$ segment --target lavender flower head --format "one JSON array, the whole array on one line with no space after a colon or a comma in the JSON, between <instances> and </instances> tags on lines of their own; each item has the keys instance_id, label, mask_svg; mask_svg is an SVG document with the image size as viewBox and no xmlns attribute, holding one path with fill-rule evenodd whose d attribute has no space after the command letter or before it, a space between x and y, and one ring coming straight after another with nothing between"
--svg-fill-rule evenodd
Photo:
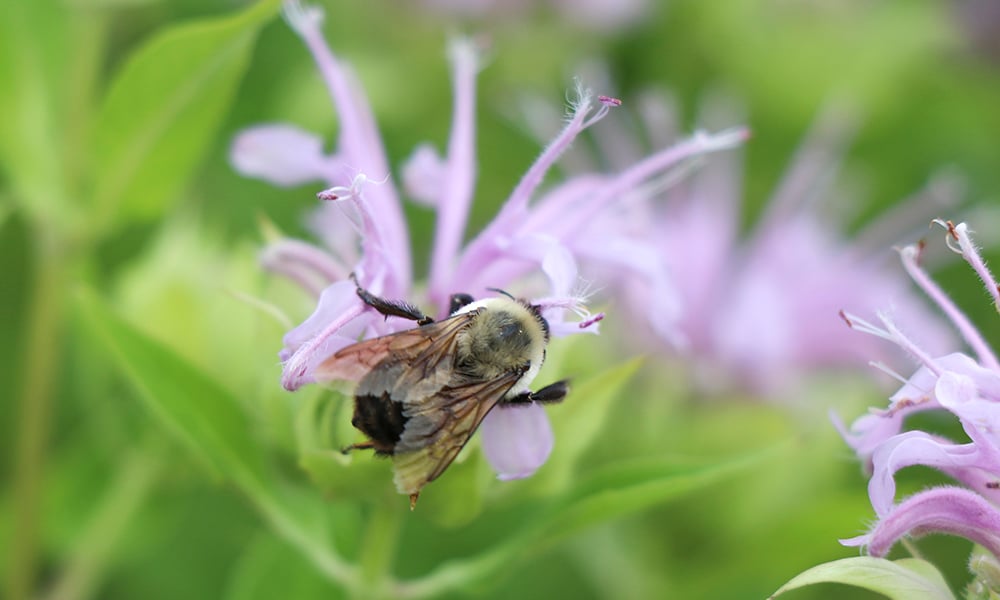
<instances>
[{"instance_id":1,"label":"lavender flower head","mask_svg":"<svg viewBox=\"0 0 1000 600\"><path fill-rule=\"evenodd\" d=\"M461 245L474 192L476 166L474 137L475 79L481 65L475 44L463 38L451 44L449 53L454 83L454 112L446 156L441 156L429 145L420 145L402 169L403 193L437 212L437 226L423 299L446 317L449 297L456 292L481 297L498 287L530 298L542 309L554 336L596 330L596 323L604 316L587 313L579 284L577 249L625 240L629 232L595 226L615 211L617 198L695 155L733 147L747 137L742 129L698 136L645 158L618 174L584 173L543 192L538 190L547 172L577 136L602 118L621 102L578 89L561 129L518 183L491 223L465 246ZM244 130L233 142L230 160L240 173L285 186L320 180L331 186L317 195L324 203L309 224L324 243L322 247L296 240L281 240L267 247L261 260L266 268L290 278L318 298L314 313L284 336L282 385L289 390L325 379L320 364L339 349L362 338L380 336L413 326L410 321L383 317L360 301L348 276L355 273L359 284L381 297L416 300L408 235L400 200L371 111L350 68L333 55L321 35L322 12L287 1L285 18L309 49L329 90L341 127L335 152L325 156L319 137L288 125L265 125ZM524 408L492 410L481 425L485 456L504 479L528 476L544 463L552 448L552 432L543 408L535 403ZM606 256L607 261L627 266L630 256Z\"/></svg>"},{"instance_id":2,"label":"lavender flower head","mask_svg":"<svg viewBox=\"0 0 1000 600\"><path fill-rule=\"evenodd\" d=\"M957 196L954 178L939 176L925 190L849 240L832 209L843 205L843 198L832 190L835 172L853 127L851 117L843 107L835 106L824 112L809 133L761 215L747 232L741 227L742 175L738 151L718 156L685 181L666 189L650 190L629 205L633 213L618 215L635 231L632 240L650 240L629 253L649 264L649 273L643 278L628 276L617 285L637 331L652 333L646 340L652 349L676 355L692 366L700 387L714 391L740 389L772 398L797 397L802 379L819 370L854 367L861 357L892 357L875 342L860 345L837 317L839 309L849 305L868 315L889 304L903 322L923 323L926 340L933 348L948 348L952 338L944 325L918 300L908 293L905 277L896 274L880 245L869 240L904 238ZM612 163L641 154L643 136L660 145L679 119L668 95L651 90L641 96L631 129L620 119L608 119L595 128L600 161ZM739 111L729 99L714 97L705 102L699 120L708 124L731 120ZM587 169L596 159L575 149L572 158L577 169ZM533 102L527 111L538 118L544 108ZM659 307L654 319L647 308L654 303ZM606 272L601 279L614 280L617 272Z\"/></svg>"},{"instance_id":3,"label":"lavender flower head","mask_svg":"<svg viewBox=\"0 0 1000 600\"><path fill-rule=\"evenodd\" d=\"M914 281L951 321L972 352L934 355L910 339L888 316L880 315L878 325L845 313L844 318L852 328L893 342L917 360L920 366L892 397L886 410L875 410L855 421L849 430L835 420L846 441L852 446L870 470L869 495L878 520L867 534L841 541L848 546L865 546L870 554L883 557L902 536L939 532L969 538L1000 558L1000 366L1000 361L971 322L920 266L921 245L911 245L900 250L903 266ZM948 247L962 256L982 281L995 306L1000 306L1000 291L971 238L967 224L934 221L946 229ZM896 503L895 472L912 465L922 465L937 469L960 484L925 489ZM919 430L902 431L906 417L924 411L947 411L958 420L970 441L962 443Z\"/></svg>"}]
</instances>

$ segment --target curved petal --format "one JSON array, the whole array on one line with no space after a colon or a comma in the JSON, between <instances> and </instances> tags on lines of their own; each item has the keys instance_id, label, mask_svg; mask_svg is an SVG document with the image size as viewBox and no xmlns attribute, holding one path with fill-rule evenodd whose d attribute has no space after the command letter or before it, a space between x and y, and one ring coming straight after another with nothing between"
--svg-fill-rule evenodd
<instances>
[{"instance_id":1,"label":"curved petal","mask_svg":"<svg viewBox=\"0 0 1000 600\"><path fill-rule=\"evenodd\" d=\"M976 445L972 444L959 445L947 440L919 431L909 431L893 438L881 445L873 455L873 471L869 486L869 494L875 513L881 517L891 511L896 488L894 478L895 473L905 467L915 465L923 465L944 470L976 465L980 458Z\"/></svg>"},{"instance_id":2,"label":"curved petal","mask_svg":"<svg viewBox=\"0 0 1000 600\"><path fill-rule=\"evenodd\" d=\"M356 294L354 283L343 281L332 284L323 291L314 313L301 324L287 333L284 338L285 348L278 354L283 362L282 386L291 391L305 384L316 382L313 373L318 365L338 349L356 341L364 325L364 320L357 318L364 314L363 304Z\"/></svg>"},{"instance_id":3,"label":"curved petal","mask_svg":"<svg viewBox=\"0 0 1000 600\"><path fill-rule=\"evenodd\" d=\"M436 206L442 194L444 178L446 177L446 167L443 160L437 151L429 144L420 144L402 166L402 182L407 195L413 200L430 207Z\"/></svg>"},{"instance_id":4,"label":"curved petal","mask_svg":"<svg viewBox=\"0 0 1000 600\"><path fill-rule=\"evenodd\" d=\"M865 535L846 540L840 540L842 544L850 546L867 546L870 555L884 557L896 542L906 534L946 533L970 539L983 546L996 556L1000 557L1000 510L972 491L954 487L942 487L924 491L908 498L878 522L872 531Z\"/></svg>"},{"instance_id":5,"label":"curved petal","mask_svg":"<svg viewBox=\"0 0 1000 600\"><path fill-rule=\"evenodd\" d=\"M553 433L547 416L543 407L536 403L522 405L500 405L490 412L483 421L480 428L484 455L497 473L498 479L505 480L524 478L531 475L547 461L554 444Z\"/></svg>"},{"instance_id":6,"label":"curved petal","mask_svg":"<svg viewBox=\"0 0 1000 600\"><path fill-rule=\"evenodd\" d=\"M230 150L230 161L236 171L245 176L261 179L278 186L289 187L316 181L329 181L337 172L337 162L334 158L323 154L323 141L319 136L291 125L273 124L253 127L240 132L233 141Z\"/></svg>"}]
</instances>

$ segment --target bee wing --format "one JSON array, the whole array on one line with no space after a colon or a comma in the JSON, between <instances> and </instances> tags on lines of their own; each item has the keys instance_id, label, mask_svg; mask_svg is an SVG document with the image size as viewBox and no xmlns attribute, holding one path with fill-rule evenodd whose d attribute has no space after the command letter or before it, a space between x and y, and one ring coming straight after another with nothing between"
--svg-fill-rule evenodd
<instances>
[{"instance_id":1,"label":"bee wing","mask_svg":"<svg viewBox=\"0 0 1000 600\"><path fill-rule=\"evenodd\" d=\"M485 417L523 375L523 371L512 371L498 378L485 381L477 381L451 386L446 386L433 395L409 402L403 412L409 417L406 429L396 447L393 457L395 475L394 480L398 490L415 498L423 486L437 478L453 461L471 437Z\"/></svg>"},{"instance_id":2,"label":"bee wing","mask_svg":"<svg viewBox=\"0 0 1000 600\"><path fill-rule=\"evenodd\" d=\"M386 361L411 365L411 369L419 369L426 373L439 363L453 345L455 336L475 313L469 312L441 321L377 338L362 341L343 348L321 363L313 373L318 381L343 381L358 382Z\"/></svg>"}]
</instances>

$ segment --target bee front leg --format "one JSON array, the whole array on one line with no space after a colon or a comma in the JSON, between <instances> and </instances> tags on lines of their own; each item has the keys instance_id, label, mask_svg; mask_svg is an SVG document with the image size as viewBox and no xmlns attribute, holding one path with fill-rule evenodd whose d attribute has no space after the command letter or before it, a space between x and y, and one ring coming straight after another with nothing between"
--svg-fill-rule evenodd
<instances>
[{"instance_id":1,"label":"bee front leg","mask_svg":"<svg viewBox=\"0 0 1000 600\"><path fill-rule=\"evenodd\" d=\"M556 403L562 401L569 392L569 384L568 380L561 380L542 388L536 392L526 391L504 401L504 404L527 404L535 402L544 403Z\"/></svg>"},{"instance_id":2,"label":"bee front leg","mask_svg":"<svg viewBox=\"0 0 1000 600\"><path fill-rule=\"evenodd\" d=\"M377 311L386 317L395 316L415 321L419 325L424 325L432 323L433 319L429 316L425 315L420 309L406 301L398 300L388 300L375 295L362 287L358 282L356 277L353 272L350 277L357 287L356 293L363 302Z\"/></svg>"}]
</instances>

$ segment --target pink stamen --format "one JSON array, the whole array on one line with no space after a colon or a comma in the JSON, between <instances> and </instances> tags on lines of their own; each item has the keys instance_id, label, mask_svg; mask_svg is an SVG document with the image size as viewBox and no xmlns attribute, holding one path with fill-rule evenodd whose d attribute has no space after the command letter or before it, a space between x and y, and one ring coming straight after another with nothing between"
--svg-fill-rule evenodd
<instances>
[{"instance_id":1,"label":"pink stamen","mask_svg":"<svg viewBox=\"0 0 1000 600\"><path fill-rule=\"evenodd\" d=\"M598 313L589 319L583 321L579 323L578 327L581 329L585 329L601 321L605 318L605 313L601 312L602 313Z\"/></svg>"},{"instance_id":2,"label":"pink stamen","mask_svg":"<svg viewBox=\"0 0 1000 600\"><path fill-rule=\"evenodd\" d=\"M602 95L598 95L598 101L606 105L617 107L621 106L622 102L620 99L608 96Z\"/></svg>"}]
</instances>

